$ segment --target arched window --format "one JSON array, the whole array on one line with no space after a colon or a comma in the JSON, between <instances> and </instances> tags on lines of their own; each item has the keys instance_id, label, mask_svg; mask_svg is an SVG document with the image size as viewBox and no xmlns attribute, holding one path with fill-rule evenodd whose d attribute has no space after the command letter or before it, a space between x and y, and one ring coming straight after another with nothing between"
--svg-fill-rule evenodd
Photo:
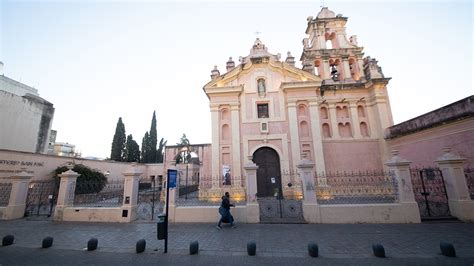
<instances>
[{"instance_id":1,"label":"arched window","mask_svg":"<svg viewBox=\"0 0 474 266\"><path fill-rule=\"evenodd\" d=\"M323 133L324 138L331 138L331 134L329 124L325 123L324 123L322 127Z\"/></svg>"},{"instance_id":2,"label":"arched window","mask_svg":"<svg viewBox=\"0 0 474 266\"><path fill-rule=\"evenodd\" d=\"M363 137L369 137L369 133L367 125L365 122L361 122L360 124L360 128L361 134Z\"/></svg>"},{"instance_id":3,"label":"arched window","mask_svg":"<svg viewBox=\"0 0 474 266\"><path fill-rule=\"evenodd\" d=\"M365 113L364 107L360 105L357 107L358 115L358 117L362 118L366 116Z\"/></svg>"},{"instance_id":4,"label":"arched window","mask_svg":"<svg viewBox=\"0 0 474 266\"><path fill-rule=\"evenodd\" d=\"M257 80L257 83L258 93L260 96L264 96L266 92L266 88L265 79L261 78Z\"/></svg>"},{"instance_id":5,"label":"arched window","mask_svg":"<svg viewBox=\"0 0 474 266\"><path fill-rule=\"evenodd\" d=\"M339 134L342 138L348 138L352 137L352 132L350 123L344 123L346 124L340 123L338 124Z\"/></svg>"},{"instance_id":6,"label":"arched window","mask_svg":"<svg viewBox=\"0 0 474 266\"><path fill-rule=\"evenodd\" d=\"M309 137L309 127L307 122L306 121L302 121L300 124L300 136L303 137Z\"/></svg>"},{"instance_id":7,"label":"arched window","mask_svg":"<svg viewBox=\"0 0 474 266\"><path fill-rule=\"evenodd\" d=\"M328 112L326 107L321 107L320 112L321 118L324 119L328 119Z\"/></svg>"},{"instance_id":8,"label":"arched window","mask_svg":"<svg viewBox=\"0 0 474 266\"><path fill-rule=\"evenodd\" d=\"M229 120L230 114L229 116L229 111L227 109L223 109L221 112L221 120Z\"/></svg>"},{"instance_id":9,"label":"arched window","mask_svg":"<svg viewBox=\"0 0 474 266\"><path fill-rule=\"evenodd\" d=\"M306 114L306 109L305 105L299 105L298 108L298 115L301 116L305 116Z\"/></svg>"},{"instance_id":10,"label":"arched window","mask_svg":"<svg viewBox=\"0 0 474 266\"><path fill-rule=\"evenodd\" d=\"M222 140L225 141L229 140L230 138L230 132L229 125L225 124L222 127L222 133L221 131L222 136Z\"/></svg>"}]
</instances>

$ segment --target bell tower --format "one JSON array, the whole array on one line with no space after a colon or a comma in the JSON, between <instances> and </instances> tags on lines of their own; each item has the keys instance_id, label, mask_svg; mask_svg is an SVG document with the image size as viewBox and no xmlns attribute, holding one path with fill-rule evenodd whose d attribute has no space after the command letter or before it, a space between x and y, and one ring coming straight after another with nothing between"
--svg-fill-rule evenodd
<instances>
[{"instance_id":1,"label":"bell tower","mask_svg":"<svg viewBox=\"0 0 474 266\"><path fill-rule=\"evenodd\" d=\"M309 36L303 40L303 53L301 57L302 64L305 71L318 75L324 80L331 80L335 82L342 81L360 81L364 79L363 62L363 47L358 46L357 40L357 36L352 36L348 39L346 33L346 27L347 17L344 17L340 14L337 15L326 7L323 7L316 18L310 17L307 18L307 27L306 32Z\"/></svg>"}]
</instances>

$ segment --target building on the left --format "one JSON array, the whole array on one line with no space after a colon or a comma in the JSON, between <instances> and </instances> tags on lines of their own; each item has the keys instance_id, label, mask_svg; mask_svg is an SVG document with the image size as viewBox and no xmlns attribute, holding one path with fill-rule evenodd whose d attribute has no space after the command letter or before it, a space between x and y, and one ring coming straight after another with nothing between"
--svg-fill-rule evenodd
<instances>
[{"instance_id":1,"label":"building on the left","mask_svg":"<svg viewBox=\"0 0 474 266\"><path fill-rule=\"evenodd\" d=\"M0 149L20 151L45 154L48 153L49 137L53 120L54 110L53 104L40 97L38 91L34 88L5 76L3 73L3 63L0 61L0 125Z\"/></svg>"}]
</instances>

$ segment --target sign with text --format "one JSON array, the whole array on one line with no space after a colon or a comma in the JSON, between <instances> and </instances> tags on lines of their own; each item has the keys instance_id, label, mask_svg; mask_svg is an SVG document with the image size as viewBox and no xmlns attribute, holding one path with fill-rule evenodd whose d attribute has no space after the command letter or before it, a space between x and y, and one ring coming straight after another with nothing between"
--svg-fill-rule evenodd
<instances>
[{"instance_id":1,"label":"sign with text","mask_svg":"<svg viewBox=\"0 0 474 266\"><path fill-rule=\"evenodd\" d=\"M168 169L168 173L167 171L169 183L168 187L171 188L175 188L176 186L177 174L177 170Z\"/></svg>"}]
</instances>

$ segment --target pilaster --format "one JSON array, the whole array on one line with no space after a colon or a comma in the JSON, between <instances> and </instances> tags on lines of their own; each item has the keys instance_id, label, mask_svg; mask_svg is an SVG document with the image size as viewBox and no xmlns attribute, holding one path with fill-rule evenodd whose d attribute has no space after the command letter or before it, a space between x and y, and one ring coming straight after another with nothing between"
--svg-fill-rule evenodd
<instances>
[{"instance_id":1,"label":"pilaster","mask_svg":"<svg viewBox=\"0 0 474 266\"><path fill-rule=\"evenodd\" d=\"M124 177L124 200L122 206L122 210L128 210L128 216L124 217L126 221L130 222L131 221L136 220L136 212L138 208L138 200L139 178L143 173L138 168L136 163L132 163L128 170L123 173Z\"/></svg>"},{"instance_id":2,"label":"pilaster","mask_svg":"<svg viewBox=\"0 0 474 266\"><path fill-rule=\"evenodd\" d=\"M63 219L64 209L68 207L73 206L75 193L76 181L80 174L76 173L77 172L72 171L73 165L68 165L69 170L66 171L58 175L60 178L60 188L59 188L57 204L55 208L54 216L53 220L58 221L62 221Z\"/></svg>"},{"instance_id":3,"label":"pilaster","mask_svg":"<svg viewBox=\"0 0 474 266\"><path fill-rule=\"evenodd\" d=\"M299 161L300 150L299 143L298 126L297 117L296 104L296 100L288 100L288 119L290 135L291 145L291 150L292 152L291 156L292 160L292 165L293 169L295 168L297 161Z\"/></svg>"},{"instance_id":4,"label":"pilaster","mask_svg":"<svg viewBox=\"0 0 474 266\"><path fill-rule=\"evenodd\" d=\"M8 205L4 208L0 219L6 220L22 218L25 213L26 203L28 188L28 182L33 176L27 172L26 173L26 168L22 168L21 172L11 177L10 178L12 185Z\"/></svg>"},{"instance_id":5,"label":"pilaster","mask_svg":"<svg viewBox=\"0 0 474 266\"><path fill-rule=\"evenodd\" d=\"M315 164L310 161L306 158L306 154L302 154L302 159L297 166L299 177L301 178L303 191L303 215L306 221L310 223L320 223L321 221L320 211L316 196L315 188L315 184L313 176L313 169Z\"/></svg>"},{"instance_id":6,"label":"pilaster","mask_svg":"<svg viewBox=\"0 0 474 266\"><path fill-rule=\"evenodd\" d=\"M363 138L362 137L360 130L360 123L357 112L357 104L355 103L350 103L350 107L351 117L353 127L354 137L357 139Z\"/></svg>"},{"instance_id":7,"label":"pilaster","mask_svg":"<svg viewBox=\"0 0 474 266\"><path fill-rule=\"evenodd\" d=\"M311 119L311 127L313 143L313 153L316 163L316 172L325 172L324 150L323 149L321 131L321 125L317 102L313 101L309 101L309 108Z\"/></svg>"},{"instance_id":8,"label":"pilaster","mask_svg":"<svg viewBox=\"0 0 474 266\"><path fill-rule=\"evenodd\" d=\"M452 153L451 148L447 147L443 149L443 155L436 160L436 162L439 166L442 172L446 188L450 210L452 215L463 221L474 221L474 201L471 200L465 176L464 171L464 163L466 159Z\"/></svg>"},{"instance_id":9,"label":"pilaster","mask_svg":"<svg viewBox=\"0 0 474 266\"><path fill-rule=\"evenodd\" d=\"M233 169L231 169L232 176L237 178L232 179L232 187L241 187L241 180L240 178L242 174L241 171L241 163L240 134L240 127L239 110L240 112L239 104L232 104L231 107L231 112L232 134L232 165Z\"/></svg>"},{"instance_id":10,"label":"pilaster","mask_svg":"<svg viewBox=\"0 0 474 266\"><path fill-rule=\"evenodd\" d=\"M244 168L246 176L246 188L247 210L247 223L257 223L260 221L259 210L259 206L257 200L257 171L258 167L252 160L252 156L248 156L248 161L245 165Z\"/></svg>"},{"instance_id":11,"label":"pilaster","mask_svg":"<svg viewBox=\"0 0 474 266\"><path fill-rule=\"evenodd\" d=\"M339 139L340 137L338 127L338 122L336 110L336 104L334 103L330 103L332 104L328 104L328 106L330 118L332 134L332 138L335 139Z\"/></svg>"},{"instance_id":12,"label":"pilaster","mask_svg":"<svg viewBox=\"0 0 474 266\"><path fill-rule=\"evenodd\" d=\"M391 159L385 163L389 168L390 173L394 173L397 183L398 195L399 199L399 203L404 206L405 210L404 214L406 222L420 223L421 221L418 205L415 200L414 193L412 185L410 169L409 169L411 162L404 159L399 156L399 151L393 149Z\"/></svg>"},{"instance_id":13,"label":"pilaster","mask_svg":"<svg viewBox=\"0 0 474 266\"><path fill-rule=\"evenodd\" d=\"M211 145L212 151L211 157L212 161L212 168L211 173L212 171L212 188L219 188L219 181L218 177L220 176L220 152L219 148L220 140L219 134L220 130L219 115L218 105L211 104L211 114L212 136L212 141Z\"/></svg>"}]
</instances>

